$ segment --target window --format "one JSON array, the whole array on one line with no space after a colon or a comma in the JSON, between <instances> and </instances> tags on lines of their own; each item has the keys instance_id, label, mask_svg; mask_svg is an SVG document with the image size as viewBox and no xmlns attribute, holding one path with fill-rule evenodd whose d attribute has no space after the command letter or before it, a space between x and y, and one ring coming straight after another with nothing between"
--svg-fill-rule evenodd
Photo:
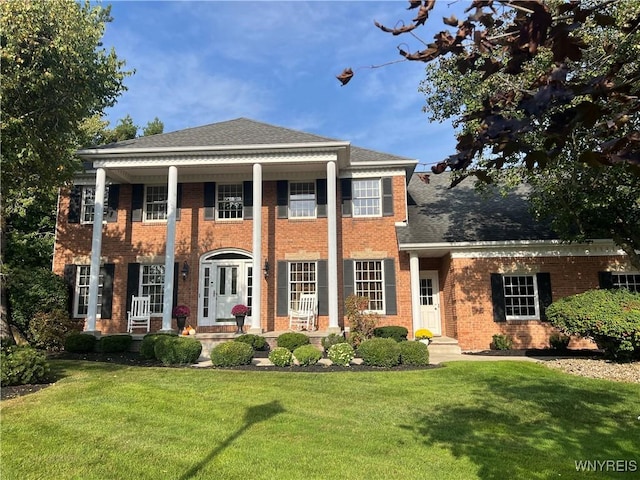
<instances>
[{"instance_id":1,"label":"window","mask_svg":"<svg viewBox=\"0 0 640 480\"><path fill-rule=\"evenodd\" d=\"M141 296L150 296L150 310L152 314L162 314L163 310L164 294L164 265L156 264L149 265L141 265L140 288Z\"/></svg>"},{"instance_id":2,"label":"window","mask_svg":"<svg viewBox=\"0 0 640 480\"><path fill-rule=\"evenodd\" d=\"M317 266L316 262L289 262L289 306L290 310L297 310L301 293L311 293L315 294L317 291Z\"/></svg>"},{"instance_id":3,"label":"window","mask_svg":"<svg viewBox=\"0 0 640 480\"><path fill-rule=\"evenodd\" d=\"M353 216L367 217L368 216L380 216L380 199L381 195L380 183L380 179L366 179L364 180L353 180L352 189Z\"/></svg>"},{"instance_id":4,"label":"window","mask_svg":"<svg viewBox=\"0 0 640 480\"><path fill-rule=\"evenodd\" d=\"M535 275L503 275L504 288L505 312L507 320L518 320L535 319L539 318L538 301L538 291L536 279Z\"/></svg>"},{"instance_id":5,"label":"window","mask_svg":"<svg viewBox=\"0 0 640 480\"><path fill-rule=\"evenodd\" d=\"M90 274L90 266L86 265L81 265L77 267L76 274L76 291L74 307L74 317L86 317L88 313L89 292ZM103 290L104 275L101 273L99 276L98 303L97 311L99 316L101 311Z\"/></svg>"},{"instance_id":6,"label":"window","mask_svg":"<svg viewBox=\"0 0 640 480\"><path fill-rule=\"evenodd\" d=\"M378 259L373 261L355 261L354 269L355 289L355 295L369 298L369 311L385 312L384 299L384 287L383 262Z\"/></svg>"},{"instance_id":7,"label":"window","mask_svg":"<svg viewBox=\"0 0 640 480\"><path fill-rule=\"evenodd\" d=\"M243 213L243 184L229 184L227 185L219 185L217 195L217 219L242 219Z\"/></svg>"},{"instance_id":8,"label":"window","mask_svg":"<svg viewBox=\"0 0 640 480\"><path fill-rule=\"evenodd\" d=\"M289 218L312 218L316 217L316 201L315 182L291 182L289 185Z\"/></svg>"},{"instance_id":9,"label":"window","mask_svg":"<svg viewBox=\"0 0 640 480\"><path fill-rule=\"evenodd\" d=\"M167 185L161 186L146 186L145 193L145 198L144 205L145 215L144 217L146 221L150 221L167 220L167 202L168 200Z\"/></svg>"},{"instance_id":10,"label":"window","mask_svg":"<svg viewBox=\"0 0 640 480\"><path fill-rule=\"evenodd\" d=\"M434 304L434 299L433 282L431 278L420 278L420 304L424 306L430 306Z\"/></svg>"},{"instance_id":11,"label":"window","mask_svg":"<svg viewBox=\"0 0 640 480\"><path fill-rule=\"evenodd\" d=\"M93 223L94 218L95 200L95 187L89 186L82 187L81 210L81 223L85 224L89 223ZM103 203L103 210L106 217L108 207L108 203L109 187L105 186L105 193Z\"/></svg>"},{"instance_id":12,"label":"window","mask_svg":"<svg viewBox=\"0 0 640 480\"><path fill-rule=\"evenodd\" d=\"M612 273L612 282L614 288L625 288L632 292L640 292L640 273Z\"/></svg>"}]
</instances>

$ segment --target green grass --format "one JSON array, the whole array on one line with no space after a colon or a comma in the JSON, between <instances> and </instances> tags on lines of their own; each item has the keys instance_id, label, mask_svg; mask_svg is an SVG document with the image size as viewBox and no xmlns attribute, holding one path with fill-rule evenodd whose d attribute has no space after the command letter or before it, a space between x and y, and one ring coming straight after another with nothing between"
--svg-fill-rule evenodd
<instances>
[{"instance_id":1,"label":"green grass","mask_svg":"<svg viewBox=\"0 0 640 480\"><path fill-rule=\"evenodd\" d=\"M603 473L576 472L575 460L635 460L640 465L640 386L575 377L528 362L454 362L440 369L388 372L296 373L130 367L88 362L56 361L51 363L61 379L52 387L24 397L1 402L1 477L27 479L334 479L493 479L604 478ZM607 472L606 478L631 478L633 474Z\"/></svg>"}]
</instances>

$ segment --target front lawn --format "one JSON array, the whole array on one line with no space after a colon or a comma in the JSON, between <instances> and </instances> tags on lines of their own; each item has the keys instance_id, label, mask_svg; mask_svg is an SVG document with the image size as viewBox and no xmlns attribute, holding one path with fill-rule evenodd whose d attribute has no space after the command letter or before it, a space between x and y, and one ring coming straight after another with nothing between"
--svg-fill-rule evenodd
<instances>
[{"instance_id":1,"label":"front lawn","mask_svg":"<svg viewBox=\"0 0 640 480\"><path fill-rule=\"evenodd\" d=\"M517 362L454 362L437 369L385 372L303 373L208 370L137 367L77 361L53 361L52 366L61 378L55 385L36 393L2 402L0 477L28 479L349 479L464 479L632 478L633 473L578 473L574 462L586 460L625 460L628 469L635 461L640 470L640 386L570 376L533 363Z\"/></svg>"}]
</instances>

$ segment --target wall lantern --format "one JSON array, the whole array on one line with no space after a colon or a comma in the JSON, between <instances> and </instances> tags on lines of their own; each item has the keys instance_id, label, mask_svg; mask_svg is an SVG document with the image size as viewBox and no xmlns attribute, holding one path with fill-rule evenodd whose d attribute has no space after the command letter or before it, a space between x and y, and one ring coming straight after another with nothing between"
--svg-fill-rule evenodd
<instances>
[{"instance_id":1,"label":"wall lantern","mask_svg":"<svg viewBox=\"0 0 640 480\"><path fill-rule=\"evenodd\" d=\"M265 259L264 266L263 265L264 278L267 279L268 279L270 268L270 264L269 266L268 260Z\"/></svg>"},{"instance_id":2,"label":"wall lantern","mask_svg":"<svg viewBox=\"0 0 640 480\"><path fill-rule=\"evenodd\" d=\"M189 275L190 269L189 265L188 265L187 261L185 261L182 268L181 272L183 280L183 281L186 280L188 275Z\"/></svg>"}]
</instances>

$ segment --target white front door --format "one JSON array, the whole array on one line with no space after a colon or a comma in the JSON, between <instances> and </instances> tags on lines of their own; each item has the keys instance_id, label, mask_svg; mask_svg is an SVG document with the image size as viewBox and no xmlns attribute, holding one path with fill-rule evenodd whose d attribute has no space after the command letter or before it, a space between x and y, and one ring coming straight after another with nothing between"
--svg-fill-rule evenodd
<instances>
[{"instance_id":1,"label":"white front door","mask_svg":"<svg viewBox=\"0 0 640 480\"><path fill-rule=\"evenodd\" d=\"M231 312L232 308L238 304L244 304L250 307L251 273L251 261L226 259L205 262L201 264L200 281L200 306L199 325L205 326L210 325L218 325L227 323L234 324L235 320Z\"/></svg>"},{"instance_id":2,"label":"white front door","mask_svg":"<svg viewBox=\"0 0 640 480\"><path fill-rule=\"evenodd\" d=\"M419 328L428 328L434 335L439 336L442 334L440 311L438 271L424 271L420 273L420 324Z\"/></svg>"}]
</instances>

